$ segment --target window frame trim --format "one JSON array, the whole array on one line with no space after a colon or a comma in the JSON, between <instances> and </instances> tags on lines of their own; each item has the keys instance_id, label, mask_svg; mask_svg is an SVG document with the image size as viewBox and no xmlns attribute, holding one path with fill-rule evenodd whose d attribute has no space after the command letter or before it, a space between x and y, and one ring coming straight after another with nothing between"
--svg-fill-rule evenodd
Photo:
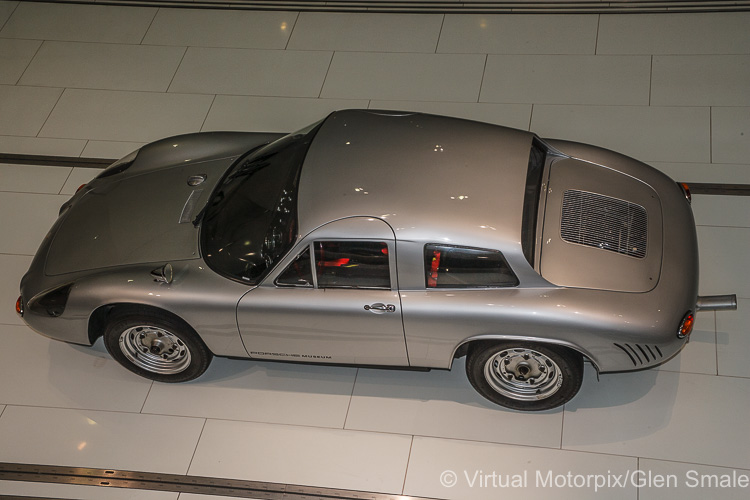
<instances>
[{"instance_id":1,"label":"window frame trim","mask_svg":"<svg viewBox=\"0 0 750 500\"><path fill-rule=\"evenodd\" d=\"M314 258L313 254L312 241L300 249L298 252L294 253L295 257L279 272L275 276L273 280L273 285L278 288L290 288L317 289L317 276L314 270ZM297 261L300 255L307 251L311 251L309 257L311 265L312 285L288 284L279 283L279 280L284 273Z\"/></svg>"}]
</instances>

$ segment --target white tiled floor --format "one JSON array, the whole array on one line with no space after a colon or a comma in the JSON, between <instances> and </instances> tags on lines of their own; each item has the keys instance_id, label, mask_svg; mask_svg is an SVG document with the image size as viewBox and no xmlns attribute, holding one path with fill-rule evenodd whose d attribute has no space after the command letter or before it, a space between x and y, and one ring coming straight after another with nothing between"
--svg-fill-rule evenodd
<instances>
[{"instance_id":1,"label":"white tiled floor","mask_svg":"<svg viewBox=\"0 0 750 500\"><path fill-rule=\"evenodd\" d=\"M598 104L649 105L649 76L651 60L646 56L617 56L571 55L566 56L534 55L490 55L487 60L480 98L481 102L499 102L549 104Z\"/></svg>"},{"instance_id":2,"label":"white tiled floor","mask_svg":"<svg viewBox=\"0 0 750 500\"><path fill-rule=\"evenodd\" d=\"M495 498L521 491L491 484L527 474L528 488L551 498L673 499L678 498L747 499L748 488L689 487L693 475L750 474L750 364L746 361L750 352L750 203L747 198L694 196L701 257L701 294L737 293L740 298L737 312L700 313L691 341L680 355L654 371L596 376L588 365L581 393L563 409L527 415L491 406L474 393L464 376L462 360L449 372L427 373L267 364L218 359L203 378L185 385L152 384L116 366L98 342L92 349L60 343L32 333L12 312L20 278L63 201L96 173L96 169L0 165L0 391L0 460L196 474L458 499ZM116 158L161 137L202 130L292 131L343 107L407 109L459 116L531 130L545 136L595 143L649 162L681 181L750 184L750 13L627 15L418 15L224 11L0 1L0 153L11 153ZM34 484L0 482L0 493L79 498L175 499L176 494ZM675 476L674 487L618 485L621 474ZM570 471L576 477L597 474L616 482L600 489L567 484L563 476ZM548 476L561 482L544 488Z\"/></svg>"}]
</instances>

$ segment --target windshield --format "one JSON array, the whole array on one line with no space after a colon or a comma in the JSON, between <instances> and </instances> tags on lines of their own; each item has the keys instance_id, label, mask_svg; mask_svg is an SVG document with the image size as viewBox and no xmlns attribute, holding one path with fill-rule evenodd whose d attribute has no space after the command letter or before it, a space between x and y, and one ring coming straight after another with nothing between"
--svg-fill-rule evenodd
<instances>
[{"instance_id":1,"label":"windshield","mask_svg":"<svg viewBox=\"0 0 750 500\"><path fill-rule=\"evenodd\" d=\"M297 194L299 177L303 161L317 128L308 129L286 136L250 154L236 163L227 173L214 192L205 210L201 234L201 247L204 258L211 268L224 276L250 284L258 284L291 247L297 236Z\"/></svg>"}]
</instances>

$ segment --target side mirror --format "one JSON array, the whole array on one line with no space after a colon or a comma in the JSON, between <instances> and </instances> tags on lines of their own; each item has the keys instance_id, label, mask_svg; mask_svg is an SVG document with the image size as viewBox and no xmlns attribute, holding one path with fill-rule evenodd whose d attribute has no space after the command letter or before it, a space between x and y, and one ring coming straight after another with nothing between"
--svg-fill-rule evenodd
<instances>
[{"instance_id":1,"label":"side mirror","mask_svg":"<svg viewBox=\"0 0 750 500\"><path fill-rule=\"evenodd\" d=\"M173 279L173 269L172 264L168 263L163 266L159 268L155 269L150 273L156 282L160 282L170 284Z\"/></svg>"}]
</instances>

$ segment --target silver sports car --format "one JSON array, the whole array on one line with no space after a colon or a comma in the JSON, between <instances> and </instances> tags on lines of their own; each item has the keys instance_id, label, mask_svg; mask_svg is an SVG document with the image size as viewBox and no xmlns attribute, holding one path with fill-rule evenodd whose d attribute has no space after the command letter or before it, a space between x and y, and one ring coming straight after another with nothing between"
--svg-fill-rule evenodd
<instances>
[{"instance_id":1,"label":"silver sports car","mask_svg":"<svg viewBox=\"0 0 750 500\"><path fill-rule=\"evenodd\" d=\"M290 135L255 133L200 133L169 138L148 145L111 165L66 202L23 279L16 309L30 327L57 340L90 345L101 336L112 357L136 374L162 382L188 381L202 375L214 356L313 363L450 369L455 358L465 356L468 379L480 394L499 405L522 410L544 410L564 404L579 391L585 359L600 372L635 370L658 365L676 354L688 340L697 308L732 308L734 298L698 297L698 253L688 189L643 163L605 149L571 142L542 139L529 132L453 118L388 111L352 110L335 112L319 122Z\"/></svg>"}]
</instances>

